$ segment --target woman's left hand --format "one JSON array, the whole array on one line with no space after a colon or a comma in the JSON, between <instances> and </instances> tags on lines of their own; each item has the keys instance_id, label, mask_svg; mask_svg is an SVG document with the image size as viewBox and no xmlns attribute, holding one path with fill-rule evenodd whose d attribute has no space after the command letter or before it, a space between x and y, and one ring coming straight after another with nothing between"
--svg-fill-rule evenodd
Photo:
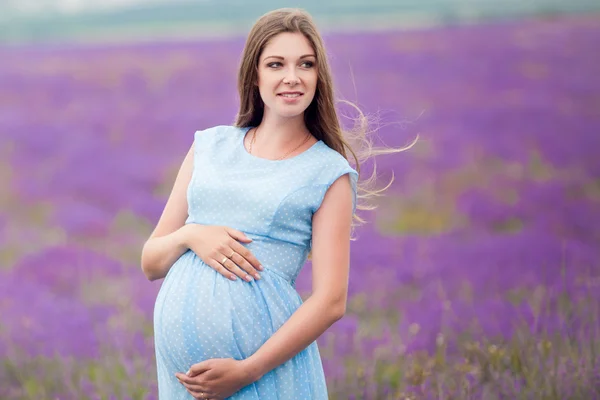
<instances>
[{"instance_id":1,"label":"woman's left hand","mask_svg":"<svg viewBox=\"0 0 600 400\"><path fill-rule=\"evenodd\" d=\"M192 365L187 373L177 373L175 374L178 379L195 399L224 399L231 396L242 388L254 382L255 381L243 360L236 360L232 358L218 358L211 359Z\"/></svg>"}]
</instances>

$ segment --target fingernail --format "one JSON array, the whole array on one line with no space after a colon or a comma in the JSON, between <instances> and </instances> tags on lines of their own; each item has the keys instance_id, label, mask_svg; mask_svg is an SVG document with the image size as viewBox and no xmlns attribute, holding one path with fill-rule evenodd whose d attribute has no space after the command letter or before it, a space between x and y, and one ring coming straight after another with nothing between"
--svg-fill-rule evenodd
<instances>
[{"instance_id":1,"label":"fingernail","mask_svg":"<svg viewBox=\"0 0 600 400\"><path fill-rule=\"evenodd\" d=\"M249 275L247 275L245 279L249 282L253 281L253 278Z\"/></svg>"},{"instance_id":2,"label":"fingernail","mask_svg":"<svg viewBox=\"0 0 600 400\"><path fill-rule=\"evenodd\" d=\"M264 267L261 265L259 265L258 268L261 272L262 271L264 270Z\"/></svg>"},{"instance_id":3,"label":"fingernail","mask_svg":"<svg viewBox=\"0 0 600 400\"><path fill-rule=\"evenodd\" d=\"M191 370L189 370L186 372L186 376L187 374L189 376L191 372Z\"/></svg>"},{"instance_id":4,"label":"fingernail","mask_svg":"<svg viewBox=\"0 0 600 400\"><path fill-rule=\"evenodd\" d=\"M257 273L254 275L257 280L259 280L260 279L260 275Z\"/></svg>"}]
</instances>

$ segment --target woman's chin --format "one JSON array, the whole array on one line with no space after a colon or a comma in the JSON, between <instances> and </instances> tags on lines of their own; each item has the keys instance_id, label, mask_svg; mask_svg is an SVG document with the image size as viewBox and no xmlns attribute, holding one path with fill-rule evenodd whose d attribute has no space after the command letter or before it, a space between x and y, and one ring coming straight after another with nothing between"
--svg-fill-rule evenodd
<instances>
[{"instance_id":1,"label":"woman's chin","mask_svg":"<svg viewBox=\"0 0 600 400\"><path fill-rule=\"evenodd\" d=\"M296 106L294 107L286 107L278 108L275 113L279 116L283 118L293 118L304 114L306 107Z\"/></svg>"}]
</instances>

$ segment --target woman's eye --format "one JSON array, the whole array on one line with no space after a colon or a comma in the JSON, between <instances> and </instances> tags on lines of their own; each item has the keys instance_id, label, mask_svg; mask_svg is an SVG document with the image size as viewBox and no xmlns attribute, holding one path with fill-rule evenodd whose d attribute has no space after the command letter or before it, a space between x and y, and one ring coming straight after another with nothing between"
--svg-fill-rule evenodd
<instances>
[{"instance_id":1,"label":"woman's eye","mask_svg":"<svg viewBox=\"0 0 600 400\"><path fill-rule=\"evenodd\" d=\"M306 61L301 64L301 65L307 68L311 68L314 66L314 62L310 61ZM280 67L282 64L279 62L273 62L268 64L267 63L267 67L272 68Z\"/></svg>"}]
</instances>

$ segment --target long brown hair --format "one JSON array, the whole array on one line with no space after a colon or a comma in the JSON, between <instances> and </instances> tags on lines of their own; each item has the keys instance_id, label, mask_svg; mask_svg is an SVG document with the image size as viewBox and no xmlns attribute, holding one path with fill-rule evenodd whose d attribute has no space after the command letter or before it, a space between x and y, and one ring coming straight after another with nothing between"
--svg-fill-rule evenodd
<instances>
[{"instance_id":1,"label":"long brown hair","mask_svg":"<svg viewBox=\"0 0 600 400\"><path fill-rule=\"evenodd\" d=\"M358 113L353 130L344 131L341 126L335 106L332 76L323 41L310 14L301 9L291 8L282 8L267 13L258 19L248 35L242 55L238 77L238 88L240 99L240 108L234 125L238 127L255 127L261 123L264 111L264 105L257 87L259 58L269 41L278 34L286 32L303 34L314 49L317 61L318 77L314 99L304 113L305 123L311 134L348 159L347 153L351 154L354 161L349 161L360 175L360 165L367 159L375 155L399 152L410 148L416 141L406 147L398 148L375 148L368 136L370 132L368 119L357 106L347 101L340 101L355 109ZM374 196L380 196L393 182L393 176L388 185L381 189L370 188L377 179L375 166L372 175L367 179L358 180L357 189L357 200L364 200ZM357 201L357 209L366 210L374 210L376 206ZM360 223L366 222L355 214L353 219ZM361 147L356 151L353 147Z\"/></svg>"}]
</instances>

